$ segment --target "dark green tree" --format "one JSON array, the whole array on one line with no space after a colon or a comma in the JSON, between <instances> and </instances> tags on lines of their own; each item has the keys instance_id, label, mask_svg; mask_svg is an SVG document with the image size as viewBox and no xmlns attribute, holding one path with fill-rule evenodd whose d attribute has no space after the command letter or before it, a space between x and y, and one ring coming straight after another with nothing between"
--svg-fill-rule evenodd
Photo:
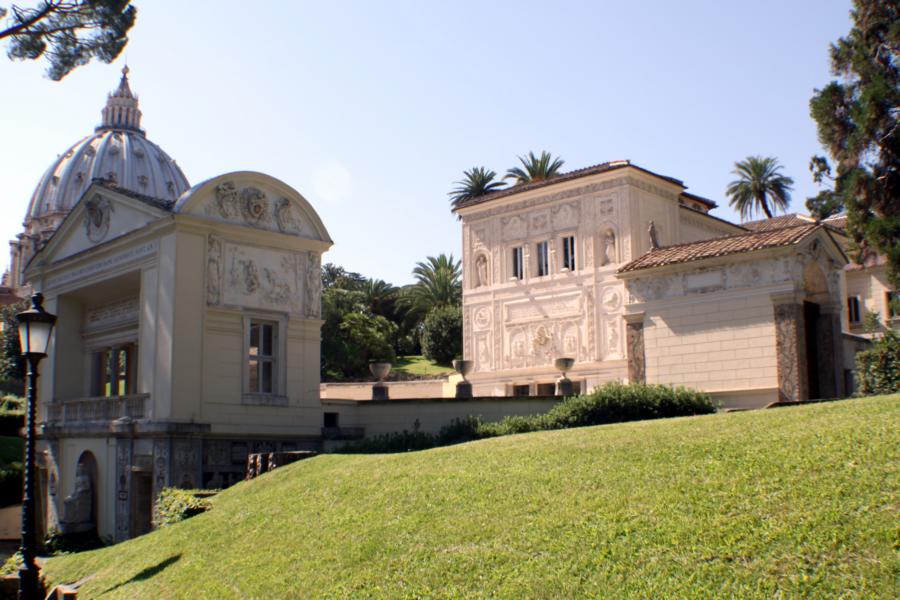
<instances>
[{"instance_id":1,"label":"dark green tree","mask_svg":"<svg viewBox=\"0 0 900 600\"><path fill-rule=\"evenodd\" d=\"M49 62L47 73L52 80L60 80L77 67L85 64L95 58L107 63L116 59L128 42L127 34L135 22L137 10L129 0L41 0L34 9L13 5L8 8L0 7L0 18L5 20L0 26L0 41L9 40L8 55L11 59L34 60L44 56Z\"/></svg>"},{"instance_id":2,"label":"dark green tree","mask_svg":"<svg viewBox=\"0 0 900 600\"><path fill-rule=\"evenodd\" d=\"M508 169L504 179L514 179L516 184L524 184L549 179L558 176L563 165L564 161L559 157L555 158L547 151L542 151L540 157L536 157L533 152L529 152L527 157L518 157L522 166Z\"/></svg>"},{"instance_id":3,"label":"dark green tree","mask_svg":"<svg viewBox=\"0 0 900 600\"><path fill-rule=\"evenodd\" d=\"M762 211L768 218L772 218L774 210L785 212L789 205L793 179L782 174L781 167L776 158L756 156L751 156L744 160L736 162L734 173L739 177L728 185L726 192L730 199L730 205L740 213L742 220L749 220L757 210Z\"/></svg>"},{"instance_id":4,"label":"dark green tree","mask_svg":"<svg viewBox=\"0 0 900 600\"><path fill-rule=\"evenodd\" d=\"M456 187L449 193L451 200L454 204L484 195L493 191L503 188L505 184L501 181L495 179L497 175L495 171L487 169L482 166L478 166L465 171L463 179L455 182Z\"/></svg>"},{"instance_id":5,"label":"dark green tree","mask_svg":"<svg viewBox=\"0 0 900 600\"><path fill-rule=\"evenodd\" d=\"M0 307L0 321L2 321L2 331L0 331L0 346L2 346L2 356L0 356L0 379L7 381L24 381L26 372L26 364L21 352L16 315L30 307L30 303L27 299L17 303Z\"/></svg>"},{"instance_id":6,"label":"dark green tree","mask_svg":"<svg viewBox=\"0 0 900 600\"><path fill-rule=\"evenodd\" d=\"M424 356L438 364L449 365L452 360L462 355L462 341L463 335L462 314L461 307L457 306L438 306L429 312L424 321L422 330L421 343Z\"/></svg>"},{"instance_id":7,"label":"dark green tree","mask_svg":"<svg viewBox=\"0 0 900 600\"><path fill-rule=\"evenodd\" d=\"M363 291L343 289L337 286L323 290L322 300L323 316L321 355L322 369L322 376L325 381L368 376L368 360L390 360L394 358L393 341L396 337L397 325L382 316L373 314L368 308L366 296Z\"/></svg>"},{"instance_id":8,"label":"dark green tree","mask_svg":"<svg viewBox=\"0 0 900 600\"><path fill-rule=\"evenodd\" d=\"M815 156L811 159L809 167L816 184L826 187L815 196L807 199L806 206L812 216L817 219L822 220L839 213L844 209L844 203L842 197L834 190L833 179L830 166L826 158L819 156Z\"/></svg>"},{"instance_id":9,"label":"dark green tree","mask_svg":"<svg viewBox=\"0 0 900 600\"><path fill-rule=\"evenodd\" d=\"M853 22L850 32L830 47L832 72L836 78L814 94L810 102L810 112L817 124L819 140L831 156L835 166L834 190L842 199L848 216L848 230L861 252L874 251L887 256L889 277L895 285L900 285L900 122L900 3L896 0L854 0L854 7L850 14Z\"/></svg>"}]
</instances>

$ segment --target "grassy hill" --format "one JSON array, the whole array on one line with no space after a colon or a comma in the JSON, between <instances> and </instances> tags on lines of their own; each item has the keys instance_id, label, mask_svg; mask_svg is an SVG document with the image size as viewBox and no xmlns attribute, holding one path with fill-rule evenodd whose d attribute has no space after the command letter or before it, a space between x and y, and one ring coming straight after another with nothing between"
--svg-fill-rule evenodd
<instances>
[{"instance_id":1,"label":"grassy hill","mask_svg":"<svg viewBox=\"0 0 900 600\"><path fill-rule=\"evenodd\" d=\"M79 591L79 598L413 598L492 597L515 598L601 597L667 598L672 597L897 597L897 541L900 395L792 408L634 423L511 436L415 453L388 455L327 455L289 466L221 492L210 512L127 543L96 551L50 559L44 570L53 582L71 582L90 576Z\"/></svg>"}]
</instances>

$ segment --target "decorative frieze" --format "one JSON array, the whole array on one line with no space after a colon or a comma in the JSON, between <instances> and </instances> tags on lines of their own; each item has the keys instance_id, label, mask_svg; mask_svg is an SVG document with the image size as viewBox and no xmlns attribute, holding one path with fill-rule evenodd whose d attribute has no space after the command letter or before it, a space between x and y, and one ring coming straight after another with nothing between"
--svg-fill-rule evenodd
<instances>
[{"instance_id":1,"label":"decorative frieze","mask_svg":"<svg viewBox=\"0 0 900 600\"><path fill-rule=\"evenodd\" d=\"M646 361L644 339L644 312L623 315L626 325L627 367L628 379L630 383L646 383Z\"/></svg>"},{"instance_id":2,"label":"decorative frieze","mask_svg":"<svg viewBox=\"0 0 900 600\"><path fill-rule=\"evenodd\" d=\"M125 325L138 325L139 301L138 297L132 297L95 307L88 308L85 312L84 323L84 333L91 333Z\"/></svg>"},{"instance_id":3,"label":"decorative frieze","mask_svg":"<svg viewBox=\"0 0 900 600\"><path fill-rule=\"evenodd\" d=\"M204 205L204 213L208 216L225 222L264 229L281 233L296 235L312 234L312 226L304 220L300 210L290 199L282 197L271 197L265 190L252 186L246 186L240 189L231 181L225 181L216 186L213 198Z\"/></svg>"}]
</instances>

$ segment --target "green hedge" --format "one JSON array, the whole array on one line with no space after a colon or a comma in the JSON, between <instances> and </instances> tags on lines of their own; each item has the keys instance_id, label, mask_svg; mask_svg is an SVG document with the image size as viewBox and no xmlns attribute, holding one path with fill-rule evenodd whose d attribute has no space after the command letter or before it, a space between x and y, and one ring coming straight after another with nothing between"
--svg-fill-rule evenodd
<instances>
[{"instance_id":1,"label":"green hedge","mask_svg":"<svg viewBox=\"0 0 900 600\"><path fill-rule=\"evenodd\" d=\"M863 396L881 394L890 394L900 392L900 334L891 329L887 329L881 338L875 341L871 349L856 354L856 370L857 394Z\"/></svg>"},{"instance_id":2,"label":"green hedge","mask_svg":"<svg viewBox=\"0 0 900 600\"><path fill-rule=\"evenodd\" d=\"M198 489L188 490L176 488L164 488L157 499L153 519L154 527L161 528L179 522L206 511L211 507L210 497L215 494L216 490L202 490Z\"/></svg>"},{"instance_id":3,"label":"green hedge","mask_svg":"<svg viewBox=\"0 0 900 600\"><path fill-rule=\"evenodd\" d=\"M525 416L509 416L497 422L483 422L480 417L471 416L453 421L434 434L417 431L405 431L377 436L345 446L340 452L383 453L417 450L512 434L642 420L714 413L716 408L708 394L681 387L641 384L623 384L613 382L596 388L589 394L567 398L545 413Z\"/></svg>"}]
</instances>

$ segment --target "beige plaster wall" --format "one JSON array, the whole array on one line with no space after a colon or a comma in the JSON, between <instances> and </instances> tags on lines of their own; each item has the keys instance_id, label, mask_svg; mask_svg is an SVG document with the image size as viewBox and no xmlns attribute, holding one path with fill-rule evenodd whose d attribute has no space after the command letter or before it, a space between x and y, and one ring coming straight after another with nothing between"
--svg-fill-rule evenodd
<instances>
[{"instance_id":1,"label":"beige plaster wall","mask_svg":"<svg viewBox=\"0 0 900 600\"><path fill-rule=\"evenodd\" d=\"M866 314L871 313L877 313L882 323L886 323L889 315L887 293L892 289L888 282L885 266L877 266L864 269L855 269L845 270L846 290L847 298L857 296L860 300L860 322L856 324L850 324L846 301L843 307L844 326L849 332L863 334Z\"/></svg>"},{"instance_id":2,"label":"beige plaster wall","mask_svg":"<svg viewBox=\"0 0 900 600\"><path fill-rule=\"evenodd\" d=\"M659 308L645 320L645 342L648 382L681 385L716 392L731 390L768 389L777 387L775 336L772 302L768 296L747 296L733 294L725 297L695 297L691 303Z\"/></svg>"},{"instance_id":3,"label":"beige plaster wall","mask_svg":"<svg viewBox=\"0 0 900 600\"><path fill-rule=\"evenodd\" d=\"M390 398L395 399L428 398L434 398L449 397L445 392L447 379L437 379L433 380L387 382ZM371 399L373 382L359 382L357 383L321 383L320 388L320 398L325 399L340 399L363 400Z\"/></svg>"},{"instance_id":4,"label":"beige plaster wall","mask_svg":"<svg viewBox=\"0 0 900 600\"><path fill-rule=\"evenodd\" d=\"M497 421L508 415L526 415L545 412L555 405L556 400L544 398L525 399L519 398L477 398L469 400L404 400L387 402L322 400L323 411L338 413L340 427L365 427L365 435L369 437L393 432L418 430L433 433L454 420L471 416L480 416L487 421Z\"/></svg>"}]
</instances>

